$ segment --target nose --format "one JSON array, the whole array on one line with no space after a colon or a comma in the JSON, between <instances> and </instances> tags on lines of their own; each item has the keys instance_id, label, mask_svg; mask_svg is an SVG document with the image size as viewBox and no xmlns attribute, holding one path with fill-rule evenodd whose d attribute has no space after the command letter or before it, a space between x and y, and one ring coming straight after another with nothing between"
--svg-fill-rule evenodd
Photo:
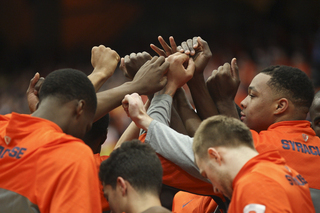
<instances>
[{"instance_id":1,"label":"nose","mask_svg":"<svg viewBox=\"0 0 320 213\"><path fill-rule=\"evenodd\" d=\"M245 108L246 108L247 104L247 100L248 96L242 100L240 104L240 105L242 109Z\"/></svg>"}]
</instances>

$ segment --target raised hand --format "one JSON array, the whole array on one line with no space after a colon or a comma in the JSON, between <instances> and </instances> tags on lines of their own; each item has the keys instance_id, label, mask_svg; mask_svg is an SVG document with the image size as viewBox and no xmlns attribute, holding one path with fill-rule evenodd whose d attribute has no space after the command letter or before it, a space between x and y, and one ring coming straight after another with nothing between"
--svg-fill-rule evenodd
<instances>
[{"instance_id":1,"label":"raised hand","mask_svg":"<svg viewBox=\"0 0 320 213\"><path fill-rule=\"evenodd\" d=\"M41 75L37 72L34 77L30 80L29 86L26 92L29 109L32 114L37 108L37 107L39 100L39 92L43 83L44 79L44 78L39 76Z\"/></svg>"},{"instance_id":2,"label":"raised hand","mask_svg":"<svg viewBox=\"0 0 320 213\"><path fill-rule=\"evenodd\" d=\"M192 78L194 72L195 66L192 58L191 58L187 55L186 54L177 52L176 54L170 55L167 59L167 60L170 64L168 74L167 72L168 81L166 87L167 89L170 88L174 89L174 92L179 88L181 87ZM185 64L187 64L187 68L185 68Z\"/></svg>"},{"instance_id":3,"label":"raised hand","mask_svg":"<svg viewBox=\"0 0 320 213\"><path fill-rule=\"evenodd\" d=\"M115 51L108 47L107 48L103 45L99 45L101 46L96 46L92 48L91 63L94 69L93 72L87 77L90 79L94 86L96 91L97 92L106 80L113 75L114 72L120 59L120 58L116 51Z\"/></svg>"},{"instance_id":4,"label":"raised hand","mask_svg":"<svg viewBox=\"0 0 320 213\"><path fill-rule=\"evenodd\" d=\"M162 56L159 57L155 56L150 60L145 63L139 70L134 77L131 83L136 88L135 91L139 93L141 95L149 95L154 93L158 91L163 88L166 84L167 82L167 78L166 74L168 70L170 63L166 61L164 57Z\"/></svg>"},{"instance_id":5,"label":"raised hand","mask_svg":"<svg viewBox=\"0 0 320 213\"><path fill-rule=\"evenodd\" d=\"M236 62L236 58L233 58L231 62L231 66L229 63L225 63L224 65L219 67L217 70L213 70L212 74L211 75L207 80L206 84L210 94L214 101L219 101L224 99L228 99L233 101L237 92L240 82L239 72L238 67Z\"/></svg>"},{"instance_id":6,"label":"raised hand","mask_svg":"<svg viewBox=\"0 0 320 213\"><path fill-rule=\"evenodd\" d=\"M137 72L143 64L152 59L152 56L148 53L144 51L145 52L140 53L140 52L136 54L137 53L132 53L129 55L127 55L123 58L121 58L120 67L119 67L123 72L125 76L132 80Z\"/></svg>"},{"instance_id":7,"label":"raised hand","mask_svg":"<svg viewBox=\"0 0 320 213\"><path fill-rule=\"evenodd\" d=\"M143 129L146 130L147 130L149 125L153 119L148 116L141 98L137 93L134 93L130 95L126 95L122 101L122 105L124 109L127 114L138 127Z\"/></svg>"},{"instance_id":8,"label":"raised hand","mask_svg":"<svg viewBox=\"0 0 320 213\"><path fill-rule=\"evenodd\" d=\"M177 46L175 41L172 35L169 37L170 47L160 35L158 38L158 40L161 45L163 49L162 49L158 47L153 44L150 44L150 47L160 56L168 57L168 56L177 52Z\"/></svg>"},{"instance_id":9,"label":"raised hand","mask_svg":"<svg viewBox=\"0 0 320 213\"><path fill-rule=\"evenodd\" d=\"M177 47L178 52L183 52L187 54L189 54L193 57L195 64L195 73L197 73L202 74L212 55L211 51L207 42L200 37L193 37L193 39L189 39L186 41L181 43L181 45Z\"/></svg>"}]
</instances>

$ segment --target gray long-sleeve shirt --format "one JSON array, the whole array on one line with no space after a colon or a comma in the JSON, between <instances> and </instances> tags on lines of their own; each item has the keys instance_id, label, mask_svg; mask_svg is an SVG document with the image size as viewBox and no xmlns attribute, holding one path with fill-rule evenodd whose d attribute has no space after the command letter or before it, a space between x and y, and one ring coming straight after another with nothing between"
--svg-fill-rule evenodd
<instances>
[{"instance_id":1,"label":"gray long-sleeve shirt","mask_svg":"<svg viewBox=\"0 0 320 213\"><path fill-rule=\"evenodd\" d=\"M191 175L199 179L210 183L210 181L202 176L201 175L198 168L194 162L194 156L192 148L193 139L187 135L180 134L171 128L170 129L169 125L171 114L172 98L170 95L163 94L161 95L155 95L147 112L150 117L154 119L149 126L145 141L147 143L151 145L151 146L156 152L177 165L183 169Z\"/></svg>"}]
</instances>

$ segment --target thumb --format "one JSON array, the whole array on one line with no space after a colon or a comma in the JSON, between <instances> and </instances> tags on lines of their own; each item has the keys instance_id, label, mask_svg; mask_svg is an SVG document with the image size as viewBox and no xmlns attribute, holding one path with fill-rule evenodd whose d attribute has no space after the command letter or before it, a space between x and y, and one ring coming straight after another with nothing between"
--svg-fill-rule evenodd
<instances>
[{"instance_id":1,"label":"thumb","mask_svg":"<svg viewBox=\"0 0 320 213\"><path fill-rule=\"evenodd\" d=\"M160 80L160 83L162 89L167 83L167 76L163 76Z\"/></svg>"},{"instance_id":2,"label":"thumb","mask_svg":"<svg viewBox=\"0 0 320 213\"><path fill-rule=\"evenodd\" d=\"M231 69L232 77L239 79L239 69L237 63L237 59L235 58L233 58L231 62Z\"/></svg>"},{"instance_id":3,"label":"thumb","mask_svg":"<svg viewBox=\"0 0 320 213\"><path fill-rule=\"evenodd\" d=\"M195 65L194 60L190 57L189 59L188 66L186 70L187 74L193 76L195 69Z\"/></svg>"},{"instance_id":4,"label":"thumb","mask_svg":"<svg viewBox=\"0 0 320 213\"><path fill-rule=\"evenodd\" d=\"M119 68L124 71L126 72L127 71L126 68L124 61L124 60L123 56L120 60L120 63Z\"/></svg>"}]
</instances>

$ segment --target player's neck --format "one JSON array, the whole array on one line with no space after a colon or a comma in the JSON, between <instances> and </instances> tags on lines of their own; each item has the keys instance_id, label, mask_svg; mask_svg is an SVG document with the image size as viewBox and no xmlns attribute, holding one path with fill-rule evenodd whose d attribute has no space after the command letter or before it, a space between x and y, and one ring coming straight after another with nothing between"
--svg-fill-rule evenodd
<instances>
[{"instance_id":1,"label":"player's neck","mask_svg":"<svg viewBox=\"0 0 320 213\"><path fill-rule=\"evenodd\" d=\"M150 193L145 193L142 195L137 193L134 195L130 195L129 203L128 207L129 207L128 211L125 212L130 213L140 213L152 207L157 206L161 206L161 203L159 197L154 195Z\"/></svg>"},{"instance_id":2,"label":"player's neck","mask_svg":"<svg viewBox=\"0 0 320 213\"><path fill-rule=\"evenodd\" d=\"M230 171L230 173L229 174L231 179L233 180L242 168L249 160L258 155L258 152L254 149L250 148L246 146L240 146L242 147L237 147L233 149L228 149L228 152L225 153L227 153L224 157L226 162L229 167L228 171Z\"/></svg>"}]
</instances>

